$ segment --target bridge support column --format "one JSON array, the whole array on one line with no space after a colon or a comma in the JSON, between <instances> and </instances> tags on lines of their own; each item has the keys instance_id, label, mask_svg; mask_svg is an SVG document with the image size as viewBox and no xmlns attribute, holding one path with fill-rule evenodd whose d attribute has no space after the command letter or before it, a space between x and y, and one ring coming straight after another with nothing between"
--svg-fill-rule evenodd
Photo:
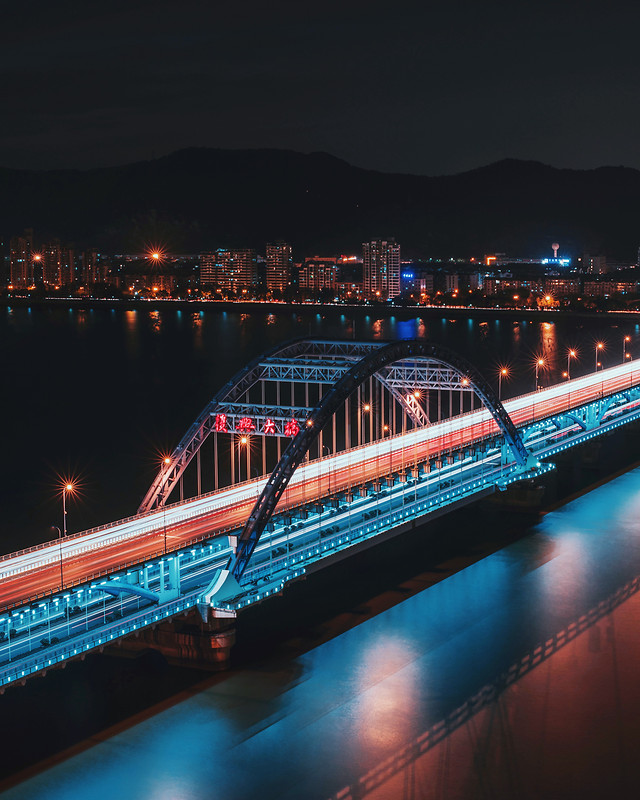
<instances>
[{"instance_id":1,"label":"bridge support column","mask_svg":"<svg viewBox=\"0 0 640 800\"><path fill-rule=\"evenodd\" d=\"M192 609L187 616L177 617L170 621L160 623L154 628L149 628L139 631L139 635L126 638L106 649L110 654L133 657L142 652L151 649L159 651L170 665L217 671L228 668L231 650L236 641L235 612L222 611L206 605L201 609Z\"/></svg>"},{"instance_id":2,"label":"bridge support column","mask_svg":"<svg viewBox=\"0 0 640 800\"><path fill-rule=\"evenodd\" d=\"M511 451L507 444L503 443L501 447L501 463L504 467L508 464L511 459Z\"/></svg>"}]
</instances>

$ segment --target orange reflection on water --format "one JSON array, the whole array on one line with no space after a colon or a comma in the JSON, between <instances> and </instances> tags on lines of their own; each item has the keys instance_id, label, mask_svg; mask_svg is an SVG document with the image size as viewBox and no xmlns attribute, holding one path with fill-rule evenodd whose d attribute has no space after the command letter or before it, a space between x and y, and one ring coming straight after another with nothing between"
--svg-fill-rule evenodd
<instances>
[{"instance_id":1,"label":"orange reflection on water","mask_svg":"<svg viewBox=\"0 0 640 800\"><path fill-rule=\"evenodd\" d=\"M543 322L540 327L541 350L540 354L544 361L547 370L558 370L558 365L557 360L558 356L557 331L555 323Z\"/></svg>"},{"instance_id":2,"label":"orange reflection on water","mask_svg":"<svg viewBox=\"0 0 640 800\"><path fill-rule=\"evenodd\" d=\"M359 694L354 726L363 749L378 748L385 751L390 747L398 747L407 741L407 719L414 714L418 694L417 675L413 663L415 654L405 641L385 636L366 652L358 677L361 685L370 687Z\"/></svg>"}]
</instances>

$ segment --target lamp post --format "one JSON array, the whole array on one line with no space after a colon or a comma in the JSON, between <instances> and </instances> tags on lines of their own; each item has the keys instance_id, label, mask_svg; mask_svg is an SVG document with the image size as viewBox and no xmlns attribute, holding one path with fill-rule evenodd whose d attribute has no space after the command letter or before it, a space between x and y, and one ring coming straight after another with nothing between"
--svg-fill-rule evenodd
<instances>
[{"instance_id":1,"label":"lamp post","mask_svg":"<svg viewBox=\"0 0 640 800\"><path fill-rule=\"evenodd\" d=\"M540 358L536 360L535 371L535 386L536 392L539 388L539 369L544 366L544 359Z\"/></svg>"},{"instance_id":2,"label":"lamp post","mask_svg":"<svg viewBox=\"0 0 640 800\"><path fill-rule=\"evenodd\" d=\"M60 554L60 564L61 586L61 592L64 588L63 569L63 559L62 542L63 536L61 531L59 527L54 525L52 528L58 531L59 546Z\"/></svg>"},{"instance_id":3,"label":"lamp post","mask_svg":"<svg viewBox=\"0 0 640 800\"><path fill-rule=\"evenodd\" d=\"M67 534L67 521L66 498L68 493L73 493L74 489L74 485L71 483L66 483L63 488L62 492L63 500L63 534L66 538Z\"/></svg>"},{"instance_id":4,"label":"lamp post","mask_svg":"<svg viewBox=\"0 0 640 800\"><path fill-rule=\"evenodd\" d=\"M171 463L171 459L169 456L165 456L162 461L163 469L163 481L159 497L161 504L162 502L163 516L163 551L165 556L167 553L167 542L166 519L166 504L164 501L164 497L166 486L166 482L164 481L164 477Z\"/></svg>"},{"instance_id":5,"label":"lamp post","mask_svg":"<svg viewBox=\"0 0 640 800\"><path fill-rule=\"evenodd\" d=\"M570 363L572 358L576 358L577 357L577 353L574 349L569 349L567 355L567 379L570 380Z\"/></svg>"},{"instance_id":6,"label":"lamp post","mask_svg":"<svg viewBox=\"0 0 640 800\"><path fill-rule=\"evenodd\" d=\"M629 360L631 356L626 351L627 344L630 342L631 338L629 335L625 335L623 339L623 364L628 358Z\"/></svg>"},{"instance_id":7,"label":"lamp post","mask_svg":"<svg viewBox=\"0 0 640 800\"><path fill-rule=\"evenodd\" d=\"M508 368L502 367L499 371L499 388L498 399L501 400L502 388L502 384L503 378L507 378L509 373Z\"/></svg>"},{"instance_id":8,"label":"lamp post","mask_svg":"<svg viewBox=\"0 0 640 800\"><path fill-rule=\"evenodd\" d=\"M362 406L361 423L362 431L361 433L363 442L366 443L366 423L363 414L369 414L371 411L371 407L370 403L366 403Z\"/></svg>"},{"instance_id":9,"label":"lamp post","mask_svg":"<svg viewBox=\"0 0 640 800\"><path fill-rule=\"evenodd\" d=\"M598 359L599 355L599 352L603 350L605 345L601 342L597 342L595 346L595 371L597 371L600 364Z\"/></svg>"},{"instance_id":10,"label":"lamp post","mask_svg":"<svg viewBox=\"0 0 640 800\"><path fill-rule=\"evenodd\" d=\"M330 496L331 492L331 472L329 469L328 476L328 493ZM326 450L327 456L331 455L331 451L328 446L329 445L323 444L322 447L323 455L325 450Z\"/></svg>"}]
</instances>

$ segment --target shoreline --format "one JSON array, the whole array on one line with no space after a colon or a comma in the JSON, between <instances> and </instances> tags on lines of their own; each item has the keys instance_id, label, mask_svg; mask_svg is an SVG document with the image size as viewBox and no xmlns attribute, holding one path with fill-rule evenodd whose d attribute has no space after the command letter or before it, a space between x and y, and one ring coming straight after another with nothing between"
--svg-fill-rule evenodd
<instances>
[{"instance_id":1,"label":"shoreline","mask_svg":"<svg viewBox=\"0 0 640 800\"><path fill-rule=\"evenodd\" d=\"M178 310L218 310L227 312L248 313L262 312L274 313L281 311L318 314L320 309L323 313L343 314L392 317L401 315L410 317L423 316L427 317L453 315L457 316L512 317L524 316L533 319L574 318L595 320L616 318L627 319L640 316L640 312L619 310L605 311L549 310L458 306L326 304L311 302L235 301L227 301L196 299L192 300L154 299L45 298L0 298L0 307L63 307L67 305L78 310L104 308L113 308L161 310L173 309Z\"/></svg>"}]
</instances>

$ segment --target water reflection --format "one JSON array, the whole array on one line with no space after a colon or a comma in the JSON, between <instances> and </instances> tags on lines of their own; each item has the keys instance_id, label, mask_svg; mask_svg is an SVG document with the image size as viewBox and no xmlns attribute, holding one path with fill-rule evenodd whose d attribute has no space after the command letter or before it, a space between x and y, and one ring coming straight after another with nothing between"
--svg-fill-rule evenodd
<instances>
[{"instance_id":1,"label":"water reflection","mask_svg":"<svg viewBox=\"0 0 640 800\"><path fill-rule=\"evenodd\" d=\"M556 325L552 323L545 322L540 325L540 339L541 345L540 354L545 364L545 369L547 373L552 372L558 372L559 368L558 358Z\"/></svg>"},{"instance_id":2,"label":"water reflection","mask_svg":"<svg viewBox=\"0 0 640 800\"><path fill-rule=\"evenodd\" d=\"M405 739L405 720L415 706L419 692L420 677L416 671L414 660L417 653L410 640L402 639L390 631L387 635L374 642L364 650L361 664L356 673L357 682L361 688L358 701L355 705L355 722L360 748L368 752L397 746Z\"/></svg>"},{"instance_id":3,"label":"water reflection","mask_svg":"<svg viewBox=\"0 0 640 800\"><path fill-rule=\"evenodd\" d=\"M162 319L160 311L151 311L148 316L151 323L152 330L156 333L160 333L162 328Z\"/></svg>"},{"instance_id":4,"label":"water reflection","mask_svg":"<svg viewBox=\"0 0 640 800\"><path fill-rule=\"evenodd\" d=\"M127 353L130 359L136 359L139 354L140 348L138 322L138 314L137 310L126 310L124 313L124 321L126 333Z\"/></svg>"},{"instance_id":5,"label":"water reflection","mask_svg":"<svg viewBox=\"0 0 640 800\"><path fill-rule=\"evenodd\" d=\"M37 775L4 795L9 798L157 797L226 798L421 798L440 785L442 797L467 797L483 784L488 796L502 796L502 782L511 775L510 796L569 797L557 788L563 781L562 747L572 756L572 771L594 778L594 764L604 775L616 773L619 756L625 769L632 769L633 737L625 738L640 710L636 676L640 645L637 627L640 562L640 470L635 470L545 516L527 537L453 574L303 654L273 658L214 680L190 695ZM599 758L579 754L586 741L598 742ZM617 725L627 745L619 751L614 745ZM454 760L444 776L440 771L449 754Z\"/></svg>"},{"instance_id":6,"label":"water reflection","mask_svg":"<svg viewBox=\"0 0 640 800\"><path fill-rule=\"evenodd\" d=\"M561 684L555 692L557 705L567 706L566 689L558 679L567 665L567 674L583 677L590 669L582 663L577 670L575 662L567 664L561 651L568 648L584 656L584 652L601 653L604 629L610 650L615 646L615 612L635 597L640 589L640 575L545 640L539 642L497 677L411 742L384 759L380 764L334 794L331 800L356 800L381 798L448 797L467 797L471 786L488 781L492 787L491 796L513 796L511 780L498 789L505 771L518 774L518 784L526 774L525 784L530 790L515 796L548 797L550 789L562 783L567 771L557 749L574 740L573 756L580 761L572 766L583 774L582 786L570 794L565 791L556 797L588 797L594 784L589 762L584 756L579 718L570 728L571 736L567 737L563 730L555 746L551 726L561 730L560 709L548 706L549 696L545 697L544 712L551 719L535 732L537 738L535 752L524 752L516 746L522 737L530 740L536 711L540 711L541 694L549 694L550 681ZM601 781L597 793L617 783L616 769L622 767L624 771L635 765L631 747L623 763L606 755L609 742L600 732L597 774ZM579 694L578 702L589 704L605 688L592 678L587 695ZM451 759L454 750L456 769L448 770L442 782L442 758ZM542 750L547 764L546 783L542 783L540 771ZM616 681L616 667L605 672L607 679ZM519 719L514 715L514 707L522 714L522 706L526 709L527 718ZM640 606L637 596L630 611L633 617ZM416 767L421 767L422 781L415 784ZM431 750L441 750L440 758L427 758ZM618 724L624 724L620 708L616 710ZM496 714L501 721L498 726L492 724ZM533 682L526 679L537 669ZM524 737L522 728L525 724L529 730ZM457 733L466 729L467 735L463 737ZM636 779L629 777L629 789ZM422 792L414 792L422 784ZM434 791L438 782L440 791Z\"/></svg>"}]
</instances>

